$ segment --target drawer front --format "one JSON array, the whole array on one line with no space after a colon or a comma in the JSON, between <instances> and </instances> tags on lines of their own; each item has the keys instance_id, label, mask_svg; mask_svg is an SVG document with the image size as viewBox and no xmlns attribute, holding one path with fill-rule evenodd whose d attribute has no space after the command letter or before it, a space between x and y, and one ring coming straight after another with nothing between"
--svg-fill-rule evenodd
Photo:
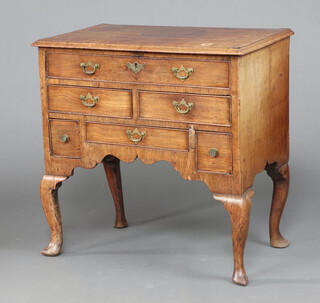
<instances>
[{"instance_id":1,"label":"drawer front","mask_svg":"<svg viewBox=\"0 0 320 303\"><path fill-rule=\"evenodd\" d=\"M79 126L78 121L57 120L49 120L50 134L50 138L51 154L54 156L63 156L75 158L80 158L81 155L80 151L79 130Z\"/></svg>"},{"instance_id":2,"label":"drawer front","mask_svg":"<svg viewBox=\"0 0 320 303\"><path fill-rule=\"evenodd\" d=\"M131 90L102 89L87 87L80 87L62 86L48 85L48 95L49 111L58 111L72 113L79 113L89 115L101 115L113 117L130 118L132 117L132 95Z\"/></svg>"},{"instance_id":3,"label":"drawer front","mask_svg":"<svg viewBox=\"0 0 320 303\"><path fill-rule=\"evenodd\" d=\"M201 171L215 172L217 173L232 174L232 141L231 134L202 132L197 132L197 169Z\"/></svg>"},{"instance_id":4,"label":"drawer front","mask_svg":"<svg viewBox=\"0 0 320 303\"><path fill-rule=\"evenodd\" d=\"M103 143L112 144L127 145L139 147L158 148L176 150L188 150L188 130L165 129L137 126L114 125L95 123L87 123L86 128L87 142Z\"/></svg>"},{"instance_id":5,"label":"drawer front","mask_svg":"<svg viewBox=\"0 0 320 303\"><path fill-rule=\"evenodd\" d=\"M154 58L121 56L112 56L73 54L55 53L49 52L47 55L47 73L49 77L56 77L103 81L130 82L171 85L196 86L224 88L229 88L229 61L201 60L180 59L172 58ZM127 64L131 64L130 69Z\"/></svg>"},{"instance_id":6,"label":"drawer front","mask_svg":"<svg viewBox=\"0 0 320 303\"><path fill-rule=\"evenodd\" d=\"M174 122L194 123L216 125L231 126L230 97L220 97L209 95L182 94L172 93L159 93L140 91L139 94L139 118L143 119L158 120Z\"/></svg>"}]
</instances>

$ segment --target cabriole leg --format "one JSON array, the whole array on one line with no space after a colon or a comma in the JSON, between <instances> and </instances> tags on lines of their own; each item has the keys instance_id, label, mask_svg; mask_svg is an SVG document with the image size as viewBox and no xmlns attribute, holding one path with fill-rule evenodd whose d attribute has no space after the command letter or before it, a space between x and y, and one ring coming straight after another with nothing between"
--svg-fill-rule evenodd
<instances>
[{"instance_id":1,"label":"cabriole leg","mask_svg":"<svg viewBox=\"0 0 320 303\"><path fill-rule=\"evenodd\" d=\"M125 216L123 200L122 184L121 180L120 165L120 161L117 157L110 156L105 158L103 162L105 172L111 192L113 197L116 213L116 218L114 226L116 228L124 228L128 226Z\"/></svg>"},{"instance_id":2,"label":"cabriole leg","mask_svg":"<svg viewBox=\"0 0 320 303\"><path fill-rule=\"evenodd\" d=\"M243 195L237 195L213 194L214 198L219 201L224 203L225 209L229 212L231 220L232 228L233 253L234 259L234 270L233 274L232 281L236 284L244 286L248 284L248 278L245 271L243 259L245 246L248 233L250 217L251 203L254 193L252 189L248 189Z\"/></svg>"},{"instance_id":3,"label":"cabriole leg","mask_svg":"<svg viewBox=\"0 0 320 303\"><path fill-rule=\"evenodd\" d=\"M288 194L290 177L289 174L289 168L288 163L280 168L277 167L276 163L274 164L270 164L266 166L266 170L268 174L272 179L274 185L272 202L270 214L269 227L270 243L272 247L279 248L284 248L289 245L289 241L287 240L281 235L279 226L281 218L286 202Z\"/></svg>"},{"instance_id":4,"label":"cabriole leg","mask_svg":"<svg viewBox=\"0 0 320 303\"><path fill-rule=\"evenodd\" d=\"M41 198L43 209L49 225L51 232L51 240L48 246L41 251L42 254L46 256L56 256L60 254L62 249L63 239L62 224L60 208L58 198L58 189L61 185L68 177L58 176L45 175L42 180L40 186L40 190Z\"/></svg>"}]
</instances>

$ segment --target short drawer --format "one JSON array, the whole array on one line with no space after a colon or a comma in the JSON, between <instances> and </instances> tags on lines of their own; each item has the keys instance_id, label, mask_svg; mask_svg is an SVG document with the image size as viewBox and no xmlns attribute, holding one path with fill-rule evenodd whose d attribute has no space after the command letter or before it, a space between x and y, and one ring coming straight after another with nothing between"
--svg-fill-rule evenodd
<instances>
[{"instance_id":1,"label":"short drawer","mask_svg":"<svg viewBox=\"0 0 320 303\"><path fill-rule=\"evenodd\" d=\"M80 158L81 154L80 151L79 130L79 126L78 121L58 120L53 119L49 121L50 135L50 139L51 155L56 156L62 156L76 158Z\"/></svg>"},{"instance_id":2,"label":"short drawer","mask_svg":"<svg viewBox=\"0 0 320 303\"><path fill-rule=\"evenodd\" d=\"M231 126L231 113L230 104L231 98L224 96L222 97L210 95L182 94L140 91L139 94L139 118L144 119L177 122L193 123L228 126Z\"/></svg>"},{"instance_id":3,"label":"short drawer","mask_svg":"<svg viewBox=\"0 0 320 303\"><path fill-rule=\"evenodd\" d=\"M197 132L197 168L199 171L203 171L219 173L230 174L232 173L232 143L231 134L221 133Z\"/></svg>"},{"instance_id":4,"label":"short drawer","mask_svg":"<svg viewBox=\"0 0 320 303\"><path fill-rule=\"evenodd\" d=\"M111 117L130 118L132 117L132 95L131 90L103 89L87 87L76 87L68 86L48 85L48 97L49 111L56 111L72 113L79 113L89 115L102 115Z\"/></svg>"},{"instance_id":5,"label":"short drawer","mask_svg":"<svg viewBox=\"0 0 320 303\"><path fill-rule=\"evenodd\" d=\"M176 150L188 150L188 130L166 129L138 126L126 125L115 125L96 123L86 123L86 138L87 142L104 143L110 144L127 145L139 147L158 148Z\"/></svg>"},{"instance_id":6,"label":"short drawer","mask_svg":"<svg viewBox=\"0 0 320 303\"><path fill-rule=\"evenodd\" d=\"M229 88L229 62L216 60L197 60L173 58L152 58L132 56L89 55L77 53L64 53L48 52L47 57L47 73L48 77L53 77L102 81L131 82L155 84L191 86L225 88Z\"/></svg>"}]
</instances>

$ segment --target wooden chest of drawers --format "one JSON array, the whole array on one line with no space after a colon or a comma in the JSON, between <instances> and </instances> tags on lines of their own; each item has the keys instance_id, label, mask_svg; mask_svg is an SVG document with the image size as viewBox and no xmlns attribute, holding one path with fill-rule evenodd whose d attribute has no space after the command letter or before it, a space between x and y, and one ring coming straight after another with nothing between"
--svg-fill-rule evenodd
<instances>
[{"instance_id":1,"label":"wooden chest of drawers","mask_svg":"<svg viewBox=\"0 0 320 303\"><path fill-rule=\"evenodd\" d=\"M248 280L243 265L243 255L249 224L249 216L253 192L252 187L255 175L265 169L274 181L274 190L270 218L270 244L275 247L285 247L289 243L279 233L279 222L286 200L289 183L288 157L289 151L288 118L289 38L292 33L289 29L241 29L161 27L107 25L103 24L78 31L37 41L33 45L39 47L39 60L42 100L45 163L45 175L41 183L41 195L43 207L52 233L51 243L41 253L50 256L59 255L62 247L62 226L57 191L63 181L71 176L75 167L92 168L102 162L104 166L116 208L116 228L127 227L123 203L119 160L130 162L138 157L145 163L149 164L162 160L169 161L184 179L201 180L207 184L215 199L223 202L231 217L234 255L234 267L233 282L245 286Z\"/></svg>"}]
</instances>

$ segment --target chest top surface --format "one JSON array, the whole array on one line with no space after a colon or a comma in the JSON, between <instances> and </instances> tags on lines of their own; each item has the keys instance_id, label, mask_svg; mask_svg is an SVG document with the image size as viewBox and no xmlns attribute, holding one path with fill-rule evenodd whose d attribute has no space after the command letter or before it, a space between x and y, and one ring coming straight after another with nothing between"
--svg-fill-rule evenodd
<instances>
[{"instance_id":1,"label":"chest top surface","mask_svg":"<svg viewBox=\"0 0 320 303\"><path fill-rule=\"evenodd\" d=\"M41 39L33 43L33 46L42 47L67 48L110 50L151 52L178 53L208 54L211 55L243 55L259 49L292 35L294 33L289 29L270 29L218 28L196 27L184 27L119 25L101 24L95 26L52 37Z\"/></svg>"}]
</instances>

